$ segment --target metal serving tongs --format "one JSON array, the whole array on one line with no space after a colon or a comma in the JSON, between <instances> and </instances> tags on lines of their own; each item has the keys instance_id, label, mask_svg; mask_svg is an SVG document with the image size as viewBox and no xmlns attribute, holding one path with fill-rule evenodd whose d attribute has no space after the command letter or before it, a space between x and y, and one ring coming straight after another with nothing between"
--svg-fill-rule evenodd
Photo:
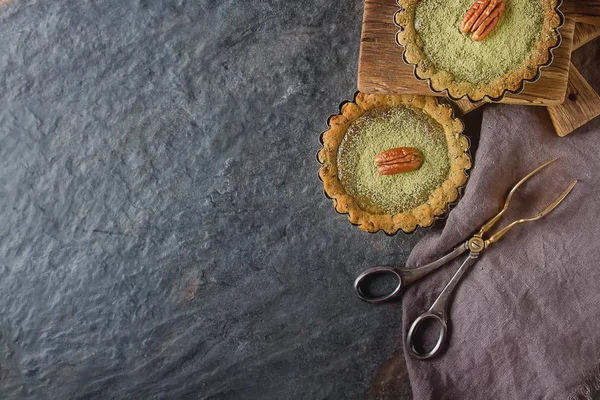
<instances>
[{"instance_id":1,"label":"metal serving tongs","mask_svg":"<svg viewBox=\"0 0 600 400\"><path fill-rule=\"evenodd\" d=\"M382 303L401 296L403 288L420 279L456 258L468 250L469 254L428 310L415 319L409 329L407 337L407 346L411 354L418 359L429 359L439 354L446 342L448 322L448 306L451 295L457 284L469 267L473 265L482 252L492 244L498 241L501 237L518 224L538 220L552 211L560 204L576 185L577 180L572 181L564 192L541 212L530 217L515 220L485 240L484 236L502 216L506 211L515 192L522 184L542 169L556 161L558 159L553 159L541 165L521 179L509 192L502 209L499 213L481 227L479 231L464 243L458 246L448 254L429 264L413 269L399 268L392 266L379 266L368 269L357 277L354 284L355 291L360 299L370 303ZM422 324L427 320L431 320L440 324L440 332L437 342L430 351L420 352L415 347L414 338ZM363 286L370 277L381 274L392 274L398 279L398 285L394 290L382 296L368 296L363 290Z\"/></svg>"}]
</instances>

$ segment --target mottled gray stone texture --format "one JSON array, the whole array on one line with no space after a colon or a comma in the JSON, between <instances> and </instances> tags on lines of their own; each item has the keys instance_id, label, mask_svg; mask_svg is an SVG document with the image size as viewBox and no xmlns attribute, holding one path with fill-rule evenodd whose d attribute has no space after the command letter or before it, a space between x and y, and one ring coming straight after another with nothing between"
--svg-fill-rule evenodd
<instances>
[{"instance_id":1,"label":"mottled gray stone texture","mask_svg":"<svg viewBox=\"0 0 600 400\"><path fill-rule=\"evenodd\" d=\"M355 275L372 264L402 263L422 233L392 237L363 233L335 211L323 194L315 156L328 116L355 93L362 1L302 1L16 0L0 10L0 399L325 399L396 398L409 392L401 356L401 319L399 303L374 307L358 301L351 289Z\"/></svg>"}]
</instances>

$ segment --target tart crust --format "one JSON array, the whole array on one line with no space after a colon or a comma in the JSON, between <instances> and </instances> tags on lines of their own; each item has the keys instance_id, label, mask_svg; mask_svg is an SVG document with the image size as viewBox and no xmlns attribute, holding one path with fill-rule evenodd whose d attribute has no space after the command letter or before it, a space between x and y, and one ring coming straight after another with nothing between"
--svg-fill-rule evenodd
<instances>
[{"instance_id":1,"label":"tart crust","mask_svg":"<svg viewBox=\"0 0 600 400\"><path fill-rule=\"evenodd\" d=\"M348 102L342 105L340 114L330 117L328 130L321 135L322 148L318 154L318 160L322 165L319 171L319 175L324 184L324 189L327 196L332 199L336 210L340 213L347 214L350 222L369 232L375 232L382 230L391 235L401 230L407 233L414 231L418 226L425 227L431 226L435 220L447 212L450 204L456 201L459 196L458 189L466 184L471 163L471 159L468 153L470 141L462 134L464 127L462 121L453 117L451 106L439 104L435 97L366 94L358 92L353 102ZM338 155L340 145L351 124L366 112L374 109L385 110L406 106L423 110L443 127L449 152L450 170L447 179L436 189L432 192L424 203L408 211L395 214L375 214L363 209L355 198L347 194L338 176Z\"/></svg>"},{"instance_id":2,"label":"tart crust","mask_svg":"<svg viewBox=\"0 0 600 400\"><path fill-rule=\"evenodd\" d=\"M487 83L475 83L455 80L454 76L449 72L435 69L419 44L421 40L414 23L418 0L396 0L401 8L394 16L395 23L400 29L396 36L397 43L404 47L403 59L406 63L414 65L416 78L429 81L430 89L436 92L446 91L449 97L454 100L458 100L466 96L473 102L481 101L486 97L493 101L500 101L506 92L517 93L523 90L524 81L534 81L539 79L541 67L549 65L552 61L552 55L551 50L560 44L560 36L558 29L562 24L564 19L558 8L561 0L541 0L544 16L542 30L540 38L535 44L531 51L531 55L519 68L502 75Z\"/></svg>"}]
</instances>

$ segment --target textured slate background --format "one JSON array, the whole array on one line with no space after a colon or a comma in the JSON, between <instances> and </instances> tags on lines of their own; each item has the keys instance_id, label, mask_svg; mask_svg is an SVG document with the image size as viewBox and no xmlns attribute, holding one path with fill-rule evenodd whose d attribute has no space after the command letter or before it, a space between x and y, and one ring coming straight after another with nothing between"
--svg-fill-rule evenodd
<instances>
[{"instance_id":1,"label":"textured slate background","mask_svg":"<svg viewBox=\"0 0 600 400\"><path fill-rule=\"evenodd\" d=\"M258 2L155 0L17 0L0 8L0 399L407 399L410 391L402 354L400 304L372 306L358 302L350 288L355 275L372 264L403 263L421 234L392 237L362 233L334 212L331 202L323 196L315 155L320 146L318 137L341 101L353 98L363 1L262 1ZM574 58L576 64L593 69L595 57L586 57L585 46ZM477 111L466 122L476 132L482 121Z\"/></svg>"},{"instance_id":2,"label":"textured slate background","mask_svg":"<svg viewBox=\"0 0 600 400\"><path fill-rule=\"evenodd\" d=\"M396 398L409 392L401 353L400 304L375 307L357 301L350 287L356 274L373 263L402 263L420 235L391 237L363 233L334 212L317 177L318 136L342 100L350 99L354 93L362 8L362 1L215 1L17 0L0 10L0 397L14 399L255 399Z\"/></svg>"}]
</instances>

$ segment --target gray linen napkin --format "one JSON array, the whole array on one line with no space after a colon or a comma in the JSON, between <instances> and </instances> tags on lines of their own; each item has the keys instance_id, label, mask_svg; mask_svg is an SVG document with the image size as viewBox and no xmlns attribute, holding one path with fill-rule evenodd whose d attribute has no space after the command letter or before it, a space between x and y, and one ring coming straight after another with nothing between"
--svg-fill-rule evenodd
<instances>
[{"instance_id":1,"label":"gray linen napkin","mask_svg":"<svg viewBox=\"0 0 600 400\"><path fill-rule=\"evenodd\" d=\"M461 201L451 213L443 229L436 230L419 242L410 256L408 266L417 266L435 259L460 243L500 210L509 189L524 175L542 163L557 156L559 160L534 177L512 201L510 210L495 227L500 228L517 218L534 214L559 195L573 178L580 181L560 206L541 220L516 227L485 252L459 285L449 310L451 328L448 348L441 357L428 361L419 361L406 354L414 399L565 399L577 391L585 393L584 381L595 385L593 377L600 362L600 118L566 138L556 137L545 108L501 105L488 105L484 111L481 136L470 180ZM405 335L411 322L430 305L458 266L458 261L409 288L403 298L403 326Z\"/></svg>"}]
</instances>

